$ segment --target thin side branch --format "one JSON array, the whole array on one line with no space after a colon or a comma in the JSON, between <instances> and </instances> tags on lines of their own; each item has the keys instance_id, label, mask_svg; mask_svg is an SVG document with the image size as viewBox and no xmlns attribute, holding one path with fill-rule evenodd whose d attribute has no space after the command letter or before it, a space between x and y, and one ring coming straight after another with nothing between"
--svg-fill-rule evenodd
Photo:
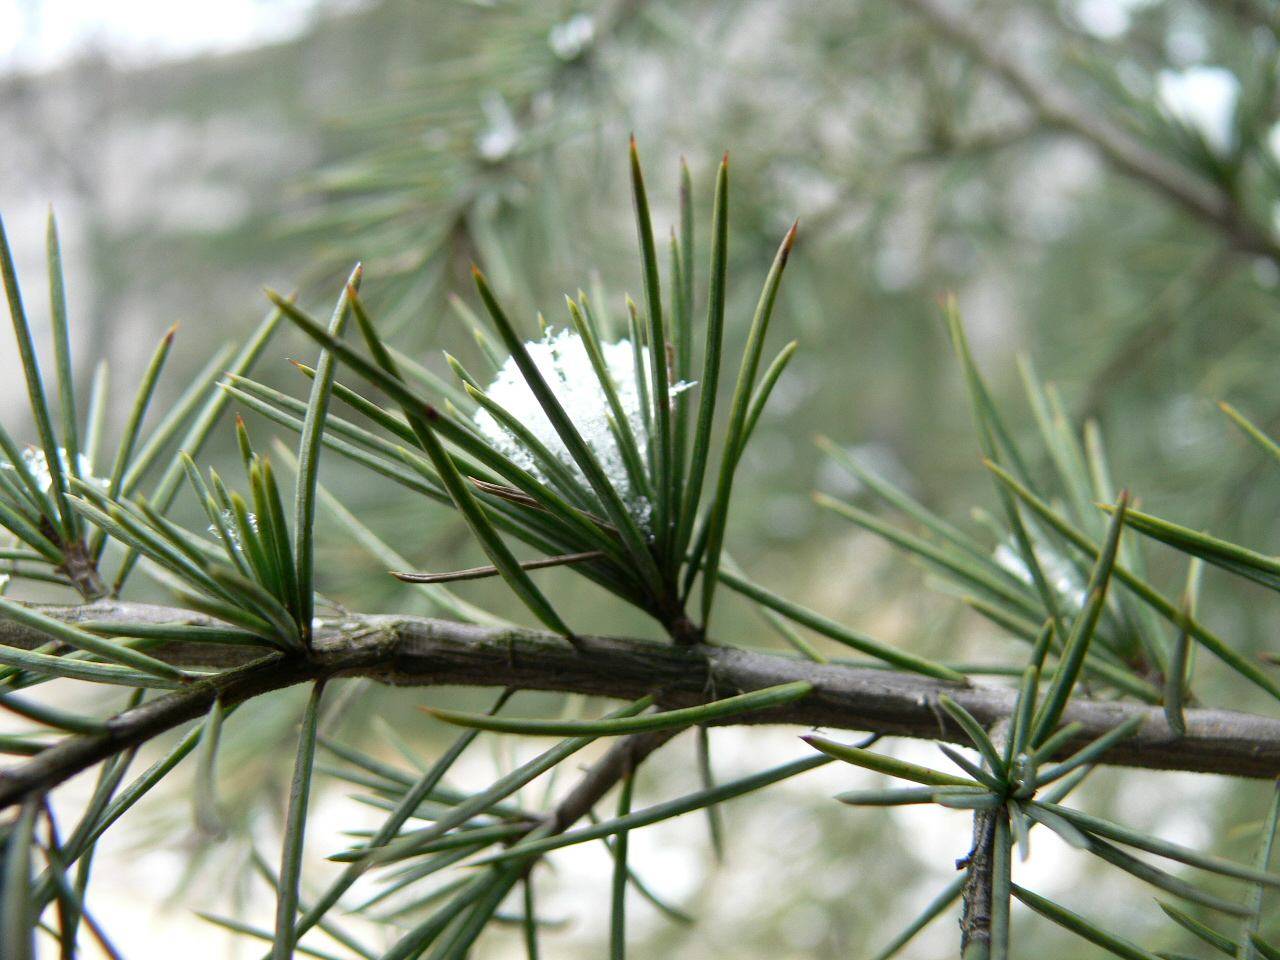
<instances>
[{"instance_id":1,"label":"thin side branch","mask_svg":"<svg viewBox=\"0 0 1280 960\"><path fill-rule=\"evenodd\" d=\"M499 575L498 567L486 565L443 573L434 573L390 571L391 575L400 581L409 583L432 584L446 583L495 577ZM520 568L526 570L537 570L577 563L604 557L603 551L594 550L560 555L519 563Z\"/></svg>"},{"instance_id":2,"label":"thin side branch","mask_svg":"<svg viewBox=\"0 0 1280 960\"><path fill-rule=\"evenodd\" d=\"M813 693L787 705L733 718L732 723L778 723L835 728L963 743L966 735L937 706L938 696L946 693L988 728L1009 717L1016 693L1006 686L953 684L905 673L838 663L818 664L786 656L715 645L680 646L630 638L582 636L575 647L555 635L532 630L486 628L433 619L394 615L352 615L323 624L310 657L262 656L244 647L169 643L150 648L152 654L175 663L232 668L114 717L106 733L74 737L0 772L0 808L35 791L47 790L107 757L203 715L217 696L228 706L276 689L321 678L360 676L399 686L463 685L582 693L629 699L652 693L664 708L687 706L705 701L710 690L717 698L801 679L813 684ZM1280 776L1280 719L1225 710L1187 710L1185 737L1171 731L1160 707L1079 699L1070 702L1062 720L1083 725L1078 739L1064 748L1064 756L1134 715L1146 721L1137 734L1113 748L1103 759L1108 764L1266 778ZM77 622L216 624L189 611L144 604L101 602L75 607L40 606L42 613ZM0 621L0 644L30 648L46 642L46 636L11 621Z\"/></svg>"},{"instance_id":3,"label":"thin side branch","mask_svg":"<svg viewBox=\"0 0 1280 960\"><path fill-rule=\"evenodd\" d=\"M981 810L973 817L973 845L966 862L961 861L967 872L962 894L961 939L961 960L967 960L972 956L986 956L990 948L993 893L992 887L993 857L996 817L1005 815L1004 810Z\"/></svg>"},{"instance_id":4,"label":"thin side branch","mask_svg":"<svg viewBox=\"0 0 1280 960\"><path fill-rule=\"evenodd\" d=\"M1154 189L1191 214L1222 232L1235 248L1280 262L1280 245L1265 229L1250 221L1229 193L1149 147L1104 115L1092 113L1084 105L1026 67L988 26L974 23L954 7L939 0L897 0L901 4L924 17L935 31L961 48L1002 79L1047 126L1066 131L1092 144L1114 168Z\"/></svg>"},{"instance_id":5,"label":"thin side branch","mask_svg":"<svg viewBox=\"0 0 1280 960\"><path fill-rule=\"evenodd\" d=\"M634 770L652 753L682 731L678 728L631 735L618 739L609 750L586 771L578 782L556 807L552 815L552 833L563 833L589 812L629 771Z\"/></svg>"},{"instance_id":6,"label":"thin side branch","mask_svg":"<svg viewBox=\"0 0 1280 960\"><path fill-rule=\"evenodd\" d=\"M956 866L966 868L966 878L962 889L961 942L961 960L989 957L991 952L993 920L996 901L994 882L996 863L996 837L999 820L1008 816L1004 807L993 810L977 810L973 818L973 844L969 855ZM1010 722L1004 719L989 731L998 750L1004 750L1010 731Z\"/></svg>"}]
</instances>

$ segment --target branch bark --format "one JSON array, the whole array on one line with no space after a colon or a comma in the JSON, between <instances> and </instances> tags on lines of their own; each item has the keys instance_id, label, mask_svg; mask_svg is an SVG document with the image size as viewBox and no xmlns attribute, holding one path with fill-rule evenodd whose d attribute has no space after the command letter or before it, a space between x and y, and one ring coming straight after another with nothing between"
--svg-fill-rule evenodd
<instances>
[{"instance_id":1,"label":"branch bark","mask_svg":"<svg viewBox=\"0 0 1280 960\"><path fill-rule=\"evenodd\" d=\"M1091 144L1113 167L1159 192L1192 215L1219 230L1235 248L1248 253L1260 254L1280 264L1280 246L1273 235L1252 221L1243 212L1233 197L1221 188L1151 148L1104 115L1092 113L1084 105L1031 70L1009 52L1014 45L1000 43L996 31L970 21L942 0L897 0L902 5L923 17L937 33L964 50L1004 81L1045 125L1073 134Z\"/></svg>"},{"instance_id":2,"label":"branch bark","mask_svg":"<svg viewBox=\"0 0 1280 960\"><path fill-rule=\"evenodd\" d=\"M323 623L311 657L262 656L246 648L202 643L163 643L148 651L179 665L226 668L109 720L106 733L74 736L0 773L0 808L17 802L33 791L47 790L105 758L205 714L216 696L228 706L295 683L358 675L404 686L463 685L581 693L631 699L653 692L662 707L672 708L797 680L811 682L814 692L785 706L732 718L736 724L778 723L835 728L963 743L966 735L936 705L945 692L989 728L1010 716L1016 692L996 685L947 683L921 676L842 663L817 664L782 655L711 644L684 647L632 638L581 636L574 647L558 636L537 631L486 628L427 618L393 615L353 615ZM1082 723L1080 736L1064 748L1064 755L1134 715L1145 719L1138 734L1109 751L1101 761L1107 764L1266 778L1280 777L1280 719L1234 711L1201 709L1186 711L1187 735L1180 738L1169 728L1160 707L1085 699L1072 700L1062 721ZM106 601L73 607L40 606L41 612L72 622L217 625L190 611L160 606ZM0 644L28 648L47 642L47 636L10 621L0 621Z\"/></svg>"},{"instance_id":3,"label":"branch bark","mask_svg":"<svg viewBox=\"0 0 1280 960\"><path fill-rule=\"evenodd\" d=\"M630 735L618 739L602 757L586 771L574 787L557 805L551 817L552 834L564 832L589 812L629 771L634 770L653 752L683 731L679 728Z\"/></svg>"},{"instance_id":4,"label":"branch bark","mask_svg":"<svg viewBox=\"0 0 1280 960\"><path fill-rule=\"evenodd\" d=\"M962 960L970 960L975 957L987 957L990 951L993 896L992 876L994 863L993 858L996 817L1006 815L1002 809L979 811L973 817L973 845L965 865L967 873L962 893L961 939L960 944Z\"/></svg>"},{"instance_id":5,"label":"branch bark","mask_svg":"<svg viewBox=\"0 0 1280 960\"><path fill-rule=\"evenodd\" d=\"M969 856L956 865L966 867L966 877L962 890L961 940L960 945L962 960L987 960L992 952L993 918L996 905L996 893L994 883L997 856L996 837L999 826L1007 825L1007 810L1002 806L995 810L976 810L973 819L973 843ZM1006 718L990 729L989 733L997 750L1004 751L1010 732L1010 721Z\"/></svg>"}]
</instances>

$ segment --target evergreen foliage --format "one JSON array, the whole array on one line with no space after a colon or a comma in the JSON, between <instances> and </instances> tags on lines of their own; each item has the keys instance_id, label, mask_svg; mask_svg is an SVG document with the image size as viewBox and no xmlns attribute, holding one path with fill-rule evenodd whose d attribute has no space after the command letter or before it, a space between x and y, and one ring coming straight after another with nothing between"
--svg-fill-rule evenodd
<instances>
[{"instance_id":1,"label":"evergreen foliage","mask_svg":"<svg viewBox=\"0 0 1280 960\"><path fill-rule=\"evenodd\" d=\"M633 832L697 812L717 860L762 839L732 828L725 806L821 768L850 782L829 798L837 822L872 821L906 805L963 818L972 841L955 874L875 957L898 956L930 922L953 917L965 960L1040 955L1052 927L1115 957L1182 957L1192 947L1239 958L1280 956L1274 849L1280 818L1277 658L1242 630L1280 587L1266 527L1204 531L1183 498L1148 497L1143 474L1111 472L1156 447L1143 405L1115 433L1100 412L1111 385L1152 361L1143 338L1166 336L1146 307L1195 300L1175 276L1158 297L1137 277L1140 320L1112 342L1080 331L1080 344L1105 354L1084 403L1072 408L1025 357L1016 372L1026 403L1009 403L949 295L939 311L973 426L973 456L965 479L940 462L935 485L987 484L991 509L955 519L956 497L912 488L843 432L805 450L848 481L814 492L815 514L906 555L945 599L1012 642L973 648L844 623L791 594L784 571L735 563L730 548L754 550L742 490L759 489L761 428L807 443L808 419L774 415L789 382L801 381L842 414L864 385L808 381L804 309L845 280L810 246L807 223L774 230L766 256L761 222L730 228L739 192L761 190L761 161L680 164L669 181L647 180L634 137L625 164L633 222L591 228L627 254L634 299L609 272L560 279L574 252L575 198L558 218L521 206L521 190L577 147L569 131L617 51L669 15L624 2L594 14L476 13L486 28L473 56L449 61L449 85L417 77L402 97L335 136L298 236L323 239L325 257L346 257L352 235L367 253L318 311L309 279L300 297L275 293L251 337L216 349L170 404L180 331L162 335L128 396L110 387L105 364L84 380L72 355L74 299L52 214L46 240L50 312L35 306L0 224L0 265L28 406L0 423L0 703L22 729L0 737L0 956L73 956L90 941L111 957L110 920L92 913L95 844L141 801L191 771L193 829L210 842L247 837L245 871L275 894L270 929L210 910L201 916L284 957L463 959L514 924L527 957L553 954L558 919L538 904L557 851L584 844L605 850L611 863L591 910L607 920L610 958L626 957L640 900L678 927L697 920L635 864ZM1261 275L1279 265L1275 131L1277 17L1254 0L1214 13L1215 30L1243 36L1229 123L1215 127L1177 98L1188 80L1145 46L1174 3L1130 11L1140 83L1065 13L1041 72L991 40L985 7L963 13L937 0L902 0L895 29L925 29L927 162L1019 149L1047 132L1086 145L1159 212L1157 253L1182 245ZM1231 851L1174 840L1091 810L1077 790L1106 767L1270 781L1273 792L1224 838ZM226 809L230 743L254 703L290 714L279 849L267 851ZM420 721L448 738L426 752L398 729L333 735L344 710L375 684L493 689L487 712L430 703ZM1236 362L1220 381L1246 401L1222 406L1221 434L1238 433L1256 455L1247 472L1186 464L1184 490L1259 489L1280 448L1265 415L1265 365ZM1133 900L1129 915L1018 880L1033 837L1053 835ZM354 485L384 493L399 530L409 516L454 517L487 563L461 569L414 569L453 554L445 520L425 545L387 537L344 491ZM792 757L718 779L714 728L765 724L796 733ZM321 783L338 783L378 818L339 849L316 850L313 801ZM676 737L697 741L697 782L652 798L645 777ZM453 327L423 328L468 251L473 292L451 299ZM599 636L557 577L587 584L618 628ZM1015 109L1008 128L981 128L978 70ZM259 362L291 333L314 354L294 361L292 387ZM478 788L461 772L486 745L501 753L521 743ZM555 222L531 257L511 258L507 237ZM85 772L94 785L70 814L64 785ZM478 603L455 584L479 580L505 588ZM471 85L493 87L476 113L456 107ZM898 736L928 742L937 752L900 755ZM745 608L769 631L743 635L738 614ZM354 552L390 573L352 575ZM229 470L210 449L217 440L239 455ZM1233 357L1270 343L1256 330ZM549 708L526 692L565 694ZM565 284L564 304L537 301Z\"/></svg>"}]
</instances>

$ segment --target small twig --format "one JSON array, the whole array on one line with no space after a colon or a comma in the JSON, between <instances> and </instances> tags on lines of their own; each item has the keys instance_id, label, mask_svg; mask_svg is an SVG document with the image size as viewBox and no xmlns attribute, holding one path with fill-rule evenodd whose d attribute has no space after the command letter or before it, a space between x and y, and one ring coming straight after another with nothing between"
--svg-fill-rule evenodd
<instances>
[{"instance_id":1,"label":"small twig","mask_svg":"<svg viewBox=\"0 0 1280 960\"><path fill-rule=\"evenodd\" d=\"M487 578L498 575L499 571L492 564L450 572L438 573L425 573L389 571L393 577L404 582L423 584L435 584ZM534 570L578 563L603 557L603 551L595 550L554 556L537 560L521 562L519 566L525 570Z\"/></svg>"},{"instance_id":2,"label":"small twig","mask_svg":"<svg viewBox=\"0 0 1280 960\"><path fill-rule=\"evenodd\" d=\"M620 739L595 763L585 771L582 777L570 792L557 805L549 818L554 833L562 833L583 817L630 771L634 770L652 753L687 727L629 735Z\"/></svg>"}]
</instances>

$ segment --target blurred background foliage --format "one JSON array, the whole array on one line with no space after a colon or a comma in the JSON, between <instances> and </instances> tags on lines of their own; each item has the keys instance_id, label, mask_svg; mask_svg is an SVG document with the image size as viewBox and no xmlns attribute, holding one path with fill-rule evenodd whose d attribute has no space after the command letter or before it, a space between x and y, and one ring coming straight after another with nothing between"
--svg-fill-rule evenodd
<instances>
[{"instance_id":1,"label":"blurred background foliage","mask_svg":"<svg viewBox=\"0 0 1280 960\"><path fill-rule=\"evenodd\" d=\"M994 505L936 299L955 291L979 362L1037 469L1048 470L1014 360L1023 351L1058 389L1068 419L1102 425L1114 475L1148 511L1272 552L1278 531L1275 477L1215 407L1227 399L1274 434L1280 427L1276 302L1280 279L1277 53L1280 7L1270 0L1044 0L944 5L931 0L545 3L386 0L362 5L316 3L288 38L231 52L139 63L102 47L46 69L10 68L0 79L0 199L28 284L39 278L44 206L52 199L61 220L82 375L107 357L117 389L127 392L159 334L176 319L183 325L163 391L174 398L218 342L244 337L264 311L260 284L299 290L302 303L320 311L358 259L367 265L363 294L388 337L440 373L446 346L471 367L482 363L453 295L470 298L467 267L476 260L532 335L536 310L564 325L562 295L584 288L615 317L640 286L623 152L629 131L641 142L658 229L675 223L678 158L693 170L699 291L704 290L711 184L722 150L732 155L729 351L740 348L756 293L782 231L799 216L801 241L785 282L775 327L802 344L747 452L729 546L758 581L853 625L939 658L1000 662L1014 642L949 598L928 592L920 569L811 504L813 488L857 500L860 488L811 442L823 433L949 519L981 531L968 512ZM968 844L964 817L940 826L906 815L850 814L801 782L732 809L729 864L713 875L697 822L637 848L705 925L692 932L654 918L636 956L843 957L874 952L942 884ZM327 454L322 479L356 515L424 570L465 566L479 555L461 522ZM1101 811L1125 809L1239 855L1249 839L1235 812L1258 805L1255 791L1179 776L1155 798L1153 774L1101 775L1090 789ZM227 763L229 822L257 830L260 790L278 802L287 768L270 737L286 739L293 714L253 705L240 764ZM328 515L322 517L321 589L360 610L423 608ZM437 735L413 709L421 695L360 689L335 725L370 750L384 721L427 756ZM1276 612L1249 587L1210 570L1201 613L1243 651L1265 649ZM575 624L617 633L651 629L578 579L555 571L541 576ZM570 896L554 956L598 956L606 930ZM298 396L303 385L282 358L314 352L294 335L274 342L256 376ZM786 735L717 732L724 767L791 743ZM243 845L192 838L194 884L210 886L207 864L242 856ZM1125 889L1127 933L1140 940L1158 921L1138 890ZM523 617L499 584L476 584L458 592L507 616ZM717 630L775 643L746 610L727 611ZM1155 579L1176 595L1184 570L1170 552L1150 551ZM954 929L944 922L905 955L950 956ZM691 776L677 762L646 771L640 787L657 791ZM0 403L20 409L16 359L4 353ZM1045 955L1082 955L1041 923ZM1056 860L1056 891L1094 882ZM876 850L910 851L910 858L879 871ZM1160 947L1187 948L1164 923Z\"/></svg>"}]
</instances>

